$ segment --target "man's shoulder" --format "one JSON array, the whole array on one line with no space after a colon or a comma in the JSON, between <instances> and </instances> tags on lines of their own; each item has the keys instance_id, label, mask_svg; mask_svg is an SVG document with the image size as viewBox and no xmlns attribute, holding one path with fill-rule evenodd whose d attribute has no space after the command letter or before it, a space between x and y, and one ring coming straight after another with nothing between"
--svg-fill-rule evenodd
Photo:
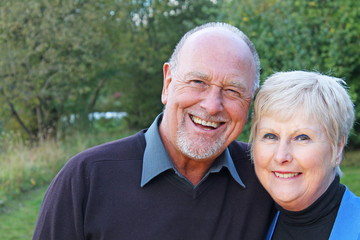
<instances>
[{"instance_id":1,"label":"man's shoulder","mask_svg":"<svg viewBox=\"0 0 360 240\"><path fill-rule=\"evenodd\" d=\"M236 158L236 159L240 158L243 159L250 160L250 147L251 145L247 143L238 141L233 141L228 147L232 158Z\"/></svg>"},{"instance_id":2,"label":"man's shoulder","mask_svg":"<svg viewBox=\"0 0 360 240\"><path fill-rule=\"evenodd\" d=\"M68 161L57 174L52 183L51 188L58 189L55 191L70 191L69 188L77 189L77 191L84 191L85 188L90 188L91 182L95 182L99 183L99 178L104 179L114 176L113 173L117 176L124 176L130 172L132 173L141 174L142 159L145 146L144 130L122 139L117 140L95 146L77 154Z\"/></svg>"},{"instance_id":3,"label":"man's shoulder","mask_svg":"<svg viewBox=\"0 0 360 240\"><path fill-rule=\"evenodd\" d=\"M257 182L256 178L253 163L252 165L250 150L250 145L247 143L237 141L233 141L229 146L229 148L230 154L236 169L241 179L247 187L250 183L248 181L255 182L255 185L261 185Z\"/></svg>"},{"instance_id":4,"label":"man's shoulder","mask_svg":"<svg viewBox=\"0 0 360 240\"><path fill-rule=\"evenodd\" d=\"M125 159L129 160L142 158L146 143L144 135L145 129L135 134L121 139L116 140L92 147L81 152L77 154L69 160L70 164L72 162L79 164L86 162L87 164L99 161L120 161Z\"/></svg>"}]
</instances>

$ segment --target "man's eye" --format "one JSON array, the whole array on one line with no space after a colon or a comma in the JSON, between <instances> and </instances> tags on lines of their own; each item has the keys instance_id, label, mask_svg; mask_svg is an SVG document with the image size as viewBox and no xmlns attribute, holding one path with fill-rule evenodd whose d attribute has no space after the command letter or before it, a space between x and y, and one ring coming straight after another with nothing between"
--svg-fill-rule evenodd
<instances>
[{"instance_id":1,"label":"man's eye","mask_svg":"<svg viewBox=\"0 0 360 240\"><path fill-rule=\"evenodd\" d=\"M301 141L305 141L310 140L310 137L304 134L302 134L294 138L297 140Z\"/></svg>"},{"instance_id":2,"label":"man's eye","mask_svg":"<svg viewBox=\"0 0 360 240\"><path fill-rule=\"evenodd\" d=\"M274 134L268 133L264 135L263 138L266 139L273 140L277 140L277 136Z\"/></svg>"},{"instance_id":3,"label":"man's eye","mask_svg":"<svg viewBox=\"0 0 360 240\"><path fill-rule=\"evenodd\" d=\"M231 98L241 98L244 96L237 90L233 89L229 88L230 89L224 89L224 91L226 95L227 96Z\"/></svg>"},{"instance_id":4,"label":"man's eye","mask_svg":"<svg viewBox=\"0 0 360 240\"><path fill-rule=\"evenodd\" d=\"M226 89L226 91L231 93L234 94L238 94L240 93L236 90L232 89Z\"/></svg>"},{"instance_id":5,"label":"man's eye","mask_svg":"<svg viewBox=\"0 0 360 240\"><path fill-rule=\"evenodd\" d=\"M201 80L193 80L190 82L197 84L202 84L205 83Z\"/></svg>"}]
</instances>

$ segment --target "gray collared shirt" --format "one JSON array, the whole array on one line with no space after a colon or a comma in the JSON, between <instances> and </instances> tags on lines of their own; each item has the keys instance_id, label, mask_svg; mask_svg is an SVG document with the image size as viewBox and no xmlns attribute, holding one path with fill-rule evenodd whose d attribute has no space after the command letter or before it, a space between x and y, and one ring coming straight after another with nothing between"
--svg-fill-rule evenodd
<instances>
[{"instance_id":1,"label":"gray collared shirt","mask_svg":"<svg viewBox=\"0 0 360 240\"><path fill-rule=\"evenodd\" d=\"M158 175L170 169L173 169L177 175L187 182L192 185L193 184L180 173L178 172L170 158L161 140L158 127L160 123L162 118L162 114L159 114L155 120L145 134L146 144L143 160L143 167L141 181L141 187L143 187L152 179ZM216 159L208 171L200 182L197 186L199 186L202 182L206 180L207 176L211 173L215 173L220 171L224 167L226 167L235 181L245 188L245 186L239 176L236 170L228 148L226 148L224 152Z\"/></svg>"}]
</instances>

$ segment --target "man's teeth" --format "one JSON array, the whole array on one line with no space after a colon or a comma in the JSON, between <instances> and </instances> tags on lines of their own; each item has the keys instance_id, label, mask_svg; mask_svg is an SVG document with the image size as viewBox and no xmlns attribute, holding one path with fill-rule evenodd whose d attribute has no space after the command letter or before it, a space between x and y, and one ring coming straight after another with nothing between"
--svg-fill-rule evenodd
<instances>
[{"instance_id":1,"label":"man's teeth","mask_svg":"<svg viewBox=\"0 0 360 240\"><path fill-rule=\"evenodd\" d=\"M284 178L289 178L294 177L300 174L301 173L282 173L274 172L277 177Z\"/></svg>"},{"instance_id":2,"label":"man's teeth","mask_svg":"<svg viewBox=\"0 0 360 240\"><path fill-rule=\"evenodd\" d=\"M210 122L206 121L194 116L191 116L192 119L194 123L200 124L204 126L216 128L220 126L220 123L216 122Z\"/></svg>"}]
</instances>

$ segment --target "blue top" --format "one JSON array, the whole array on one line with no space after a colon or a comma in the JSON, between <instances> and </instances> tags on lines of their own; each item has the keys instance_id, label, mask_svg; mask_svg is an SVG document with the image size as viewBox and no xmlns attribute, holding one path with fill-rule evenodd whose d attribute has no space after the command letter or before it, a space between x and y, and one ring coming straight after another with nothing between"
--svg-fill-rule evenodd
<instances>
[{"instance_id":1,"label":"blue top","mask_svg":"<svg viewBox=\"0 0 360 240\"><path fill-rule=\"evenodd\" d=\"M334 224L329 240L336 240L340 239L349 240L360 240L360 198L355 195L346 187L336 218ZM269 229L268 236L267 234L266 240L271 239L276 225L279 214L278 211Z\"/></svg>"},{"instance_id":2,"label":"blue top","mask_svg":"<svg viewBox=\"0 0 360 240\"><path fill-rule=\"evenodd\" d=\"M141 187L145 186L149 181L158 175L170 169L174 170L176 174L186 182L192 185L192 183L187 179L176 169L167 152L163 144L160 136L158 127L160 123L162 118L162 114L159 114L155 120L145 134L146 144L143 161L143 165L141 181ZM207 177L211 173L219 172L224 166L228 169L235 181L245 188L245 186L239 176L236 170L228 148L226 148L224 152L216 159L211 167L197 186L199 186Z\"/></svg>"},{"instance_id":3,"label":"blue top","mask_svg":"<svg viewBox=\"0 0 360 240\"><path fill-rule=\"evenodd\" d=\"M347 187L338 211L337 217L334 224L329 240L344 239L354 239L360 240L360 197L355 196Z\"/></svg>"}]
</instances>

